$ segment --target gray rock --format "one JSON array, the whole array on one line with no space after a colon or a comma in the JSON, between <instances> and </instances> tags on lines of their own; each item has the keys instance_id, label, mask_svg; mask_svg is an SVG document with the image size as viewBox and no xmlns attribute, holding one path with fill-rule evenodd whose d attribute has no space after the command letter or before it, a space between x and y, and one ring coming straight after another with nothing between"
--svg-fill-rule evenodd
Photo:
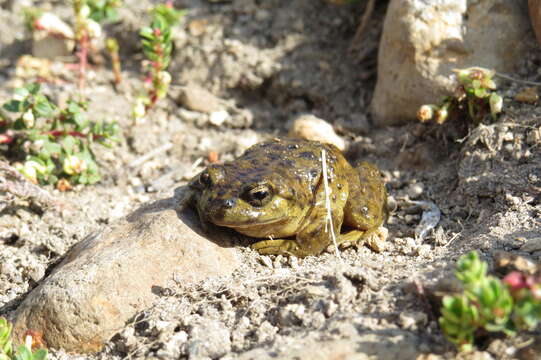
<instances>
[{"instance_id":1,"label":"gray rock","mask_svg":"<svg viewBox=\"0 0 541 360\"><path fill-rule=\"evenodd\" d=\"M241 263L237 251L231 247L231 239L222 236L223 232L212 235L212 241L200 235L199 220L192 210L176 211L180 199L171 198L158 201L142 207L114 225L98 234L90 236L76 245L46 279L26 297L14 314L14 335L20 342L27 328L42 332L48 347L61 348L67 351L87 352L99 350L108 339L122 328L127 320L153 303L158 296L155 290L168 285L172 280L186 284L197 282L209 277L229 274Z\"/></svg>"},{"instance_id":2,"label":"gray rock","mask_svg":"<svg viewBox=\"0 0 541 360\"><path fill-rule=\"evenodd\" d=\"M258 348L245 352L238 357L239 360L265 360L278 359L315 360L340 359L384 359L405 360L416 359L420 353L416 348L416 337L410 333L403 331L376 331L353 336L348 339L318 341L310 340L300 341L293 344L275 349L263 351L263 349Z\"/></svg>"},{"instance_id":3,"label":"gray rock","mask_svg":"<svg viewBox=\"0 0 541 360\"><path fill-rule=\"evenodd\" d=\"M207 122L215 126L219 126L226 124L233 127L240 128L249 127L253 121L253 114L248 110L237 107L234 102L225 100L218 97L199 85L193 84L189 84L181 87L172 87L172 96L183 109L180 110L180 115L185 121L197 124L202 127ZM204 114L208 116L200 116Z\"/></svg>"},{"instance_id":4,"label":"gray rock","mask_svg":"<svg viewBox=\"0 0 541 360\"><path fill-rule=\"evenodd\" d=\"M225 110L227 106L226 107L225 101L217 97L207 90L195 84L189 84L189 85L179 88L179 93L177 98L178 104L191 111L195 111L208 114L219 111Z\"/></svg>"},{"instance_id":5,"label":"gray rock","mask_svg":"<svg viewBox=\"0 0 541 360\"><path fill-rule=\"evenodd\" d=\"M386 125L402 123L415 118L417 110L423 103L439 103L444 95L448 95L456 86L452 69L479 66L494 69L500 72L510 72L527 51L525 41L529 34L529 26L524 1L491 0L472 1L462 0L392 0L388 8L378 55L378 77L372 104L372 111L376 125Z\"/></svg>"},{"instance_id":6,"label":"gray rock","mask_svg":"<svg viewBox=\"0 0 541 360\"><path fill-rule=\"evenodd\" d=\"M523 251L532 253L537 251L541 251L541 237L537 237L535 238L531 238L520 247L520 250Z\"/></svg>"}]
</instances>

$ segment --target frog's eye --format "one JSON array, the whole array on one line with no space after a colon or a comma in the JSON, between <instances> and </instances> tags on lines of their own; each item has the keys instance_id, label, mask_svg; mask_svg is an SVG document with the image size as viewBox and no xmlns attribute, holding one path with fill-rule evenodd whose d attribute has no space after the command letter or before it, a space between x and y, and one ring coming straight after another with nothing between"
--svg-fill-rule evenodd
<instances>
[{"instance_id":1,"label":"frog's eye","mask_svg":"<svg viewBox=\"0 0 541 360\"><path fill-rule=\"evenodd\" d=\"M210 174L206 171L202 173L201 173L199 177L199 184L206 188L210 187L212 184L212 180Z\"/></svg>"},{"instance_id":2,"label":"frog's eye","mask_svg":"<svg viewBox=\"0 0 541 360\"><path fill-rule=\"evenodd\" d=\"M272 190L269 186L264 184L260 184L250 189L246 193L246 200L253 206L260 207L265 205L271 200L272 196Z\"/></svg>"}]
</instances>

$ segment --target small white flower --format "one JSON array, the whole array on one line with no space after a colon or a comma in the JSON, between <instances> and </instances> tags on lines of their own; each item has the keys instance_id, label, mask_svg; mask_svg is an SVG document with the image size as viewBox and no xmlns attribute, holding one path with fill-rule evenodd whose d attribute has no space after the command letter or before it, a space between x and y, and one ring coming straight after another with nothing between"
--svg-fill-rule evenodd
<instances>
[{"instance_id":1,"label":"small white flower","mask_svg":"<svg viewBox=\"0 0 541 360\"><path fill-rule=\"evenodd\" d=\"M491 113L493 116L501 112L503 107L503 98L499 95L496 93L492 93L489 99L489 103L491 111Z\"/></svg>"},{"instance_id":2,"label":"small white flower","mask_svg":"<svg viewBox=\"0 0 541 360\"><path fill-rule=\"evenodd\" d=\"M420 107L417 113L417 118L422 122L426 122L432 119L434 115L434 106L432 105L427 105L425 104Z\"/></svg>"},{"instance_id":3,"label":"small white flower","mask_svg":"<svg viewBox=\"0 0 541 360\"><path fill-rule=\"evenodd\" d=\"M23 164L18 164L14 167L22 174L33 183L37 183L37 173L35 168L31 167L27 167L25 162L24 166Z\"/></svg>"},{"instance_id":4,"label":"small white flower","mask_svg":"<svg viewBox=\"0 0 541 360\"><path fill-rule=\"evenodd\" d=\"M23 164L19 163L15 164L15 168L20 172L33 183L38 183L37 174L45 174L46 170L46 167L33 160L29 160Z\"/></svg>"},{"instance_id":5,"label":"small white flower","mask_svg":"<svg viewBox=\"0 0 541 360\"><path fill-rule=\"evenodd\" d=\"M22 118L23 122L27 128L31 128L33 127L35 123L35 119L33 113L31 109L29 109L23 114Z\"/></svg>"},{"instance_id":6,"label":"small white flower","mask_svg":"<svg viewBox=\"0 0 541 360\"><path fill-rule=\"evenodd\" d=\"M30 167L34 169L40 174L44 174L46 171L46 167L35 161L31 160L25 162L25 167Z\"/></svg>"},{"instance_id":7,"label":"small white flower","mask_svg":"<svg viewBox=\"0 0 541 360\"><path fill-rule=\"evenodd\" d=\"M160 81L165 84L170 84L172 79L170 73L166 71L161 71L159 77L160 77Z\"/></svg>"},{"instance_id":8,"label":"small white flower","mask_svg":"<svg viewBox=\"0 0 541 360\"><path fill-rule=\"evenodd\" d=\"M91 19L88 19L87 22L87 28L89 37L93 38L97 38L101 36L102 32L101 26L98 23Z\"/></svg>"},{"instance_id":9,"label":"small white flower","mask_svg":"<svg viewBox=\"0 0 541 360\"><path fill-rule=\"evenodd\" d=\"M145 116L146 114L146 109L144 101L145 100L141 98L137 98L135 104L133 105L132 112L133 116L135 119L139 119Z\"/></svg>"},{"instance_id":10,"label":"small white flower","mask_svg":"<svg viewBox=\"0 0 541 360\"><path fill-rule=\"evenodd\" d=\"M63 171L69 175L73 175L78 174L86 170L87 169L87 165L85 161L86 160L81 159L76 156L72 155L70 155L65 158L63 162Z\"/></svg>"},{"instance_id":11,"label":"small white flower","mask_svg":"<svg viewBox=\"0 0 541 360\"><path fill-rule=\"evenodd\" d=\"M31 335L26 335L25 340L25 346L31 353L32 351L32 349L33 339Z\"/></svg>"},{"instance_id":12,"label":"small white flower","mask_svg":"<svg viewBox=\"0 0 541 360\"><path fill-rule=\"evenodd\" d=\"M435 120L437 124L443 124L447 119L449 114L447 108L443 107L442 107L435 112Z\"/></svg>"}]
</instances>

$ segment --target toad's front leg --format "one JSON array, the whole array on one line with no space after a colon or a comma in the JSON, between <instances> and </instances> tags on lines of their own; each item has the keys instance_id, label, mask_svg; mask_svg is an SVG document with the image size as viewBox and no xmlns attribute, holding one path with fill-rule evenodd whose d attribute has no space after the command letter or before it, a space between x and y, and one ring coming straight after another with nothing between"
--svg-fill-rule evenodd
<instances>
[{"instance_id":1,"label":"toad's front leg","mask_svg":"<svg viewBox=\"0 0 541 360\"><path fill-rule=\"evenodd\" d=\"M302 251L296 240L292 239L272 239L270 240L265 240L259 241L251 245L251 249L258 251L262 255L292 255L300 257L305 256Z\"/></svg>"}]
</instances>

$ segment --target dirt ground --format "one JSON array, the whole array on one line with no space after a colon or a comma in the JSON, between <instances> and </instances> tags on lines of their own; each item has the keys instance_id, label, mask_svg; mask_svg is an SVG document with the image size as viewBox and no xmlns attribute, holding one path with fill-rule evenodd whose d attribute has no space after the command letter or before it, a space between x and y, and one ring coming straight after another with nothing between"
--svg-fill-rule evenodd
<instances>
[{"instance_id":1,"label":"dirt ground","mask_svg":"<svg viewBox=\"0 0 541 360\"><path fill-rule=\"evenodd\" d=\"M347 346L362 359L416 359L457 358L452 346L444 340L429 302L417 291L450 277L457 257L475 248L490 264L499 250L541 261L541 251L529 253L519 249L528 240L541 237L541 110L535 105L513 101L514 95L526 86L520 83L500 80L499 87L505 98L504 113L497 123L473 128L461 142L454 141L450 129L418 124L387 128L372 127L368 108L376 79L377 47L387 3L379 1L359 52L348 51L365 4L337 5L321 0L240 0L228 1L178 0L175 5L189 10L175 34L175 56L170 68L173 78L171 93L142 123L132 123L130 106L142 85L137 29L148 20L149 1L125 0L119 22L106 27L107 33L120 39L124 81L115 91L108 64L91 68L87 93L94 117L118 120L123 140L112 151L96 148L104 179L99 184L63 193L48 189L67 206L61 216L51 211L41 211L21 200L0 211L0 315L8 315L72 245L148 201L171 196L174 190L206 165L209 151L218 152L221 161L231 160L256 141L287 134L288 122L298 114L311 113L332 123L349 144L347 155L352 162L363 159L374 162L383 170L394 207L388 221L389 236L385 250L377 254L366 247L345 249L341 259L330 253L303 259L262 256L243 248L244 265L231 276L211 280L189 287L174 283L164 289L159 302L139 314L106 344L104 351L94 355L69 354L51 348L51 359L93 359L132 358L185 359L318 358L311 352L320 348L343 350ZM23 84L15 75L15 60L30 50L29 34L24 30L18 2L0 1L0 99L8 99L14 87ZM197 83L241 110L221 127L212 125L205 116L186 112L177 105L179 86ZM412 207L408 200L432 200L443 213L439 226L421 243L414 241L414 231L421 218L421 211ZM505 340L492 338L480 344L481 351L464 359L509 359L519 357L518 344L523 339ZM56 84L44 84L45 93L58 102L65 101L75 90L75 74L61 66ZM511 77L539 81L541 53L532 35L528 40L533 50ZM60 1L33 2L49 8L66 19L70 19L70 8ZM136 160L168 142L173 147L139 164Z\"/></svg>"}]
</instances>

